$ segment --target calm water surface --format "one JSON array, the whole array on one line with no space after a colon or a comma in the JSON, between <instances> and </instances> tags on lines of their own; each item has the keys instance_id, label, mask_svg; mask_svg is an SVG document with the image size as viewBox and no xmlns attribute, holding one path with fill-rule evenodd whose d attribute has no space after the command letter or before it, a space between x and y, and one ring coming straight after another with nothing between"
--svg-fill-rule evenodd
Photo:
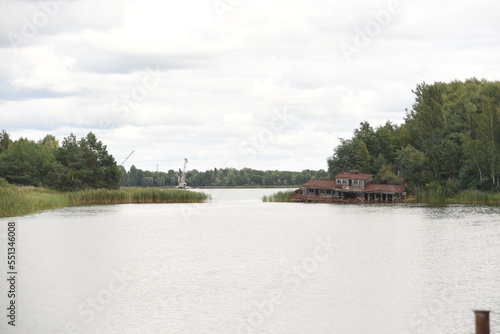
<instances>
[{"instance_id":1,"label":"calm water surface","mask_svg":"<svg viewBox=\"0 0 500 334\"><path fill-rule=\"evenodd\" d=\"M402 334L425 333L474 333L473 309L489 309L500 312L500 208L458 206L431 208L415 205L349 205L274 203L260 203L261 195L273 193L277 189L238 189L234 190L210 190L213 202L198 204L153 204L74 207L0 220L1 277L6 276L6 233L8 220L17 222L19 271L16 327L7 326L6 316L2 315L0 333L58 334L63 333L296 333ZM6 279L1 279L0 301L4 311L8 303ZM499 313L492 313L492 333L500 333Z\"/></svg>"}]
</instances>

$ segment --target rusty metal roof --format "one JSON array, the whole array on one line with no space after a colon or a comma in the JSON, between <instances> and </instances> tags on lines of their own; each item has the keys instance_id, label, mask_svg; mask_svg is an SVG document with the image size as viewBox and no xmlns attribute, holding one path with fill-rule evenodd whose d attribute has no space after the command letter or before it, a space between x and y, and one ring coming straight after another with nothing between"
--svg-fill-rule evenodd
<instances>
[{"instance_id":1,"label":"rusty metal roof","mask_svg":"<svg viewBox=\"0 0 500 334\"><path fill-rule=\"evenodd\" d=\"M335 176L335 179L339 178L346 179L361 180L365 180L370 178L374 176L373 174L364 174L353 170L354 171L344 172L343 172Z\"/></svg>"},{"instance_id":2,"label":"rusty metal roof","mask_svg":"<svg viewBox=\"0 0 500 334\"><path fill-rule=\"evenodd\" d=\"M312 179L307 182L301 185L301 187L320 188L329 189L333 189L333 188L335 185L335 181L333 180L320 180Z\"/></svg>"},{"instance_id":3,"label":"rusty metal roof","mask_svg":"<svg viewBox=\"0 0 500 334\"><path fill-rule=\"evenodd\" d=\"M402 185L397 185L377 184L368 184L363 191L366 192L377 192L394 193L398 193L403 192L406 188L406 186Z\"/></svg>"}]
</instances>

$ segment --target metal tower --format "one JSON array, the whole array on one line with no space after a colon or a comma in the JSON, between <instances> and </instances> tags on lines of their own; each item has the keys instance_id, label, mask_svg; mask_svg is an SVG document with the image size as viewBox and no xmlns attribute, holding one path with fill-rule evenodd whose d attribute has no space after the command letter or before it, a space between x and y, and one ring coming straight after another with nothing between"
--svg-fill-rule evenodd
<instances>
[{"instance_id":1,"label":"metal tower","mask_svg":"<svg viewBox=\"0 0 500 334\"><path fill-rule=\"evenodd\" d=\"M186 178L186 173L188 160L186 157L184 160L184 165L182 173L179 179L179 183L178 188L179 188L183 189L187 187Z\"/></svg>"}]
</instances>

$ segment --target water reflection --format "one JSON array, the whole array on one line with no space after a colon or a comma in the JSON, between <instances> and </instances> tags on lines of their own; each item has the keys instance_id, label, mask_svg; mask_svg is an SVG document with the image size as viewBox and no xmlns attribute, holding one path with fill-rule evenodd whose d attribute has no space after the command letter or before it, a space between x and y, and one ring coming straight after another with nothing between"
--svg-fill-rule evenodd
<instances>
[{"instance_id":1,"label":"water reflection","mask_svg":"<svg viewBox=\"0 0 500 334\"><path fill-rule=\"evenodd\" d=\"M210 203L182 204L157 204L73 207L16 218L22 232L20 242L22 283L20 305L23 316L16 333L64 333L67 325L73 323L84 333L235 333L251 330L255 333L464 333L473 331L472 307L498 309L500 266L500 224L497 218L499 208L455 205L442 208L431 208L420 205L357 205L269 203L260 202L261 196L271 194L276 189L240 189L236 190L213 190L214 198ZM328 237L338 246L324 262L316 259L327 253L317 252L318 242ZM492 313L492 327L500 329L497 315ZM15 333L0 323L0 332ZM0 220L3 229L7 220Z\"/></svg>"}]
</instances>

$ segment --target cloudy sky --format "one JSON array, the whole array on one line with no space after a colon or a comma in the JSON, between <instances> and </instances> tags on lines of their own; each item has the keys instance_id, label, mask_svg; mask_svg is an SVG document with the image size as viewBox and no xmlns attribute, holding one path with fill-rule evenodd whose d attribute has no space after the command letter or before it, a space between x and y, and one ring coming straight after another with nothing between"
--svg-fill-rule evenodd
<instances>
[{"instance_id":1,"label":"cloudy sky","mask_svg":"<svg viewBox=\"0 0 500 334\"><path fill-rule=\"evenodd\" d=\"M281 170L326 169L326 159L341 138L349 137L362 120L377 126L389 120L399 124L415 99L411 91L418 83L472 78L500 80L500 2L493 0L345 0L215 0L116 0L46 1L0 0L0 129L5 129L16 139L22 136L37 140L49 133L61 140L71 133L81 137L92 131L103 141L119 163L134 151L125 165L149 170L181 168L184 156L189 159L189 168L201 170L231 166Z\"/></svg>"}]
</instances>

